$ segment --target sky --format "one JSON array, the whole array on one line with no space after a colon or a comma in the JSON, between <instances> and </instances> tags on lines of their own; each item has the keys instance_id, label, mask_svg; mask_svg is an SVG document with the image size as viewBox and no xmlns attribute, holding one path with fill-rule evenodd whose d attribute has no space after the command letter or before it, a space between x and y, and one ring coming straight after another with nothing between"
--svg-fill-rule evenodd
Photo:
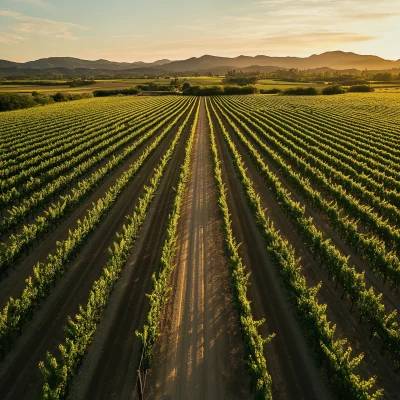
<instances>
[{"instance_id":1,"label":"sky","mask_svg":"<svg viewBox=\"0 0 400 400\"><path fill-rule=\"evenodd\" d=\"M240 55L298 56L302 57L334 50L352 51L361 54L373 54L384 58L396 60L400 58L400 0L187 0L19 0L0 0L0 59L22 62L52 56L69 56L91 60L102 59L131 62L138 61L153 61L166 58L174 60L196 57L206 54L233 57Z\"/></svg>"}]
</instances>

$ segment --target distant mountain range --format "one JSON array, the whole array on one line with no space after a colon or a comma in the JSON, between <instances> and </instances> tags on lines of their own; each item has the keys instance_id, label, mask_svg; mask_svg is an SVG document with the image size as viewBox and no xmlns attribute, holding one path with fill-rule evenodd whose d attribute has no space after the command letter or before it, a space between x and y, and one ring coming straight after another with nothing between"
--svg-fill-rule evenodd
<instances>
[{"instance_id":1,"label":"distant mountain range","mask_svg":"<svg viewBox=\"0 0 400 400\"><path fill-rule=\"evenodd\" d=\"M381 70L400 68L400 60L394 61L371 55L361 55L349 52L333 51L307 57L274 57L259 55L254 57L242 55L234 58L206 55L199 57L193 57L185 60L173 61L165 59L150 63L140 61L131 63L123 62L114 62L102 59L93 61L69 57L53 57L20 63L0 59L0 74L26 74L41 75L51 73L78 75L91 73L100 74L108 74L112 72L146 74L158 74L189 73L204 73L209 72L222 74L231 69L252 70L258 70L269 72L279 69L295 68L300 69L315 69L326 68L338 70L356 69Z\"/></svg>"}]
</instances>

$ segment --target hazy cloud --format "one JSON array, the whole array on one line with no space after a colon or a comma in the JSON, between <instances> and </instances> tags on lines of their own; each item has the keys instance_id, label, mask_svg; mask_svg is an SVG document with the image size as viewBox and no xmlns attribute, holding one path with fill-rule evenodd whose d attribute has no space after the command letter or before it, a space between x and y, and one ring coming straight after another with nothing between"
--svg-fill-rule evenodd
<instances>
[{"instance_id":1,"label":"hazy cloud","mask_svg":"<svg viewBox=\"0 0 400 400\"><path fill-rule=\"evenodd\" d=\"M144 35L114 35L110 37L114 38L143 38L146 36Z\"/></svg>"},{"instance_id":2,"label":"hazy cloud","mask_svg":"<svg viewBox=\"0 0 400 400\"><path fill-rule=\"evenodd\" d=\"M12 0L12 3L19 4L25 4L37 6L48 9L50 5L49 4L47 1L43 0Z\"/></svg>"},{"instance_id":3,"label":"hazy cloud","mask_svg":"<svg viewBox=\"0 0 400 400\"><path fill-rule=\"evenodd\" d=\"M320 44L341 43L369 41L376 38L374 36L366 35L361 35L356 33L348 32L333 32L315 31L317 32L312 32L301 34L278 36L261 39L260 42L265 45L275 44L277 43L281 44L298 45L314 45L317 40Z\"/></svg>"},{"instance_id":4,"label":"hazy cloud","mask_svg":"<svg viewBox=\"0 0 400 400\"><path fill-rule=\"evenodd\" d=\"M376 12L372 13L368 13L350 14L346 17L352 20L380 20L389 18L398 17L400 16L400 13L389 13Z\"/></svg>"},{"instance_id":5,"label":"hazy cloud","mask_svg":"<svg viewBox=\"0 0 400 400\"><path fill-rule=\"evenodd\" d=\"M8 18L18 22L11 25L10 29L21 34L35 34L55 37L68 40L76 40L77 38L72 31L80 29L86 29L86 28L74 23L56 21L47 19L28 16L20 13L8 10L0 9L0 16Z\"/></svg>"},{"instance_id":6,"label":"hazy cloud","mask_svg":"<svg viewBox=\"0 0 400 400\"><path fill-rule=\"evenodd\" d=\"M0 32L0 43L15 43L24 40L24 38L20 36L11 34L5 33Z\"/></svg>"}]
</instances>

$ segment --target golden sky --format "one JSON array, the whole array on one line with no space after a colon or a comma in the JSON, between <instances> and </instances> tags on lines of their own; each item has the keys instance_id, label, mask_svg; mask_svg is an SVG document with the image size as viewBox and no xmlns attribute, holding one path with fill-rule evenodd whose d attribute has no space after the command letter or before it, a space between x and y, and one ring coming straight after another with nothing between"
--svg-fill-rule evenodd
<instances>
[{"instance_id":1,"label":"golden sky","mask_svg":"<svg viewBox=\"0 0 400 400\"><path fill-rule=\"evenodd\" d=\"M207 54L226 56L249 55L303 56L335 50L351 51L363 54L373 54L389 59L400 59L400 0L383 0L378 2L369 0L263 0L259 1L237 0L169 0L150 0L144 1L116 0L112 2L101 0L70 1L56 0L0 0L0 58L16 61L23 61L52 56L69 56L90 59L103 58L118 61L152 61L163 58L180 59Z\"/></svg>"}]
</instances>

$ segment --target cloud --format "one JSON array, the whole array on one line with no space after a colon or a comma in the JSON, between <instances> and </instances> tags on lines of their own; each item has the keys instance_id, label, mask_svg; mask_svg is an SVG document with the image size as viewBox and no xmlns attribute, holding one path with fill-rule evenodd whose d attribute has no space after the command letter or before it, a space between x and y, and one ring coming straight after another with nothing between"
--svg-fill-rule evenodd
<instances>
[{"instance_id":1,"label":"cloud","mask_svg":"<svg viewBox=\"0 0 400 400\"><path fill-rule=\"evenodd\" d=\"M253 16L249 15L247 16L225 16L221 18L224 20L232 21L237 22L255 22L259 20Z\"/></svg>"},{"instance_id":2,"label":"cloud","mask_svg":"<svg viewBox=\"0 0 400 400\"><path fill-rule=\"evenodd\" d=\"M20 34L27 34L31 35L34 34L54 37L67 40L74 40L79 39L73 34L72 30L87 29L86 28L74 23L56 21L42 18L33 17L9 10L0 9L0 16L8 18L18 22L11 25L9 29Z\"/></svg>"},{"instance_id":3,"label":"cloud","mask_svg":"<svg viewBox=\"0 0 400 400\"><path fill-rule=\"evenodd\" d=\"M6 33L0 32L0 43L15 43L24 40L24 38L20 36Z\"/></svg>"},{"instance_id":4,"label":"cloud","mask_svg":"<svg viewBox=\"0 0 400 400\"><path fill-rule=\"evenodd\" d=\"M346 18L353 20L379 20L396 17L400 16L400 13L388 13L377 12L373 13L367 13L349 14Z\"/></svg>"},{"instance_id":5,"label":"cloud","mask_svg":"<svg viewBox=\"0 0 400 400\"><path fill-rule=\"evenodd\" d=\"M143 38L146 36L144 35L115 35L110 37L114 38Z\"/></svg>"},{"instance_id":6,"label":"cloud","mask_svg":"<svg viewBox=\"0 0 400 400\"><path fill-rule=\"evenodd\" d=\"M365 35L349 32L335 32L318 31L314 32L311 32L300 34L277 36L260 39L260 44L269 45L278 43L281 45L286 45L295 46L299 45L308 46L315 46L316 43L320 44L336 44L360 42L372 40L376 38L375 36Z\"/></svg>"},{"instance_id":7,"label":"cloud","mask_svg":"<svg viewBox=\"0 0 400 400\"><path fill-rule=\"evenodd\" d=\"M48 9L49 8L49 4L44 0L12 0L13 3L20 4L26 4L30 5L37 6Z\"/></svg>"},{"instance_id":8,"label":"cloud","mask_svg":"<svg viewBox=\"0 0 400 400\"><path fill-rule=\"evenodd\" d=\"M75 40L79 39L72 34L72 33L67 31L67 32L60 33L55 35L58 39L59 38L67 40Z\"/></svg>"}]
</instances>

